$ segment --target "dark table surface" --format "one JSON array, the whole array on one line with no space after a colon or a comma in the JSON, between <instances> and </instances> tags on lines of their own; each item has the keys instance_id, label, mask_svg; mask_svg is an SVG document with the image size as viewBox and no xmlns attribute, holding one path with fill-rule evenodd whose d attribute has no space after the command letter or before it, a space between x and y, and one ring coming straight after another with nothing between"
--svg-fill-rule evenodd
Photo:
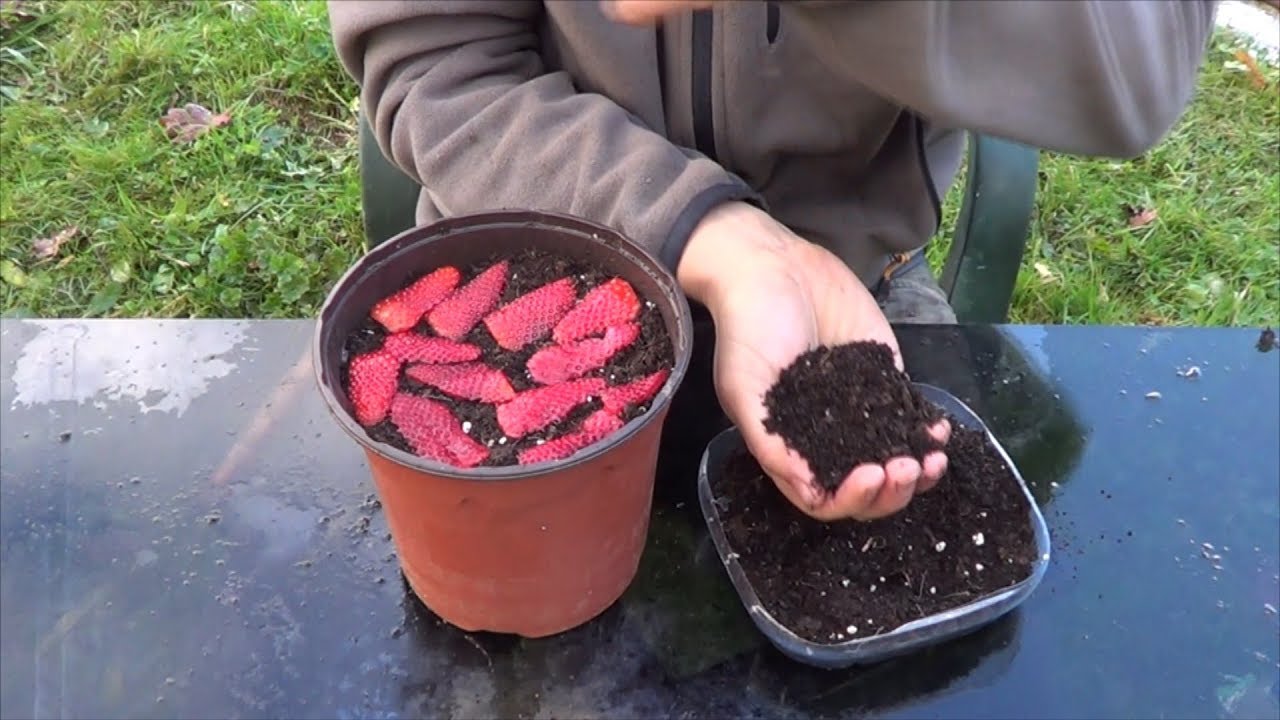
<instances>
[{"instance_id":1,"label":"dark table surface","mask_svg":"<svg viewBox=\"0 0 1280 720\"><path fill-rule=\"evenodd\" d=\"M582 629L539 641L465 634L439 622L405 592L360 450L332 423L313 386L306 349L312 326L302 321L3 321L3 351L0 507L0 713L5 717L718 717L881 716L904 717L1278 717L1280 578L1280 352L1259 352L1258 331L1008 327L900 330L909 369L917 379L949 388L985 417L1025 474L1050 523L1055 554L1044 583L1019 611L967 638L878 666L831 672L795 665L767 646L749 623L707 541L689 473L667 470L660 479L650 540L639 576L622 601Z\"/></svg>"}]
</instances>

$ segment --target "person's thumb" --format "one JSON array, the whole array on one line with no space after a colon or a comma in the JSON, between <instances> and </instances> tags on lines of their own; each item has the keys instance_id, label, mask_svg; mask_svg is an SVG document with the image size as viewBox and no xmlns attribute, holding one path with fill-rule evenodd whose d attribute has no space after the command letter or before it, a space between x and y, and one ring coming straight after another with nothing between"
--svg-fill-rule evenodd
<instances>
[{"instance_id":1,"label":"person's thumb","mask_svg":"<svg viewBox=\"0 0 1280 720\"><path fill-rule=\"evenodd\" d=\"M646 25L655 23L667 16L683 12L707 8L711 6L711 0L601 0L602 8L607 16L618 22L635 25Z\"/></svg>"}]
</instances>

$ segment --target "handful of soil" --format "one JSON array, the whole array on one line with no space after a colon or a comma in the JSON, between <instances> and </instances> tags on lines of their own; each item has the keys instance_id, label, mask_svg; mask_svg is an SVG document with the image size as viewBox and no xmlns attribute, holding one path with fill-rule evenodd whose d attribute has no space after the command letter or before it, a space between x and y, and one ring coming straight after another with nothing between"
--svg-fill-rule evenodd
<instances>
[{"instance_id":1,"label":"handful of soil","mask_svg":"<svg viewBox=\"0 0 1280 720\"><path fill-rule=\"evenodd\" d=\"M925 455L942 447L926 431L943 416L941 410L923 398L904 373L895 367L891 349L881 342L863 341L832 347L823 347L804 353L783 371L775 385L766 393L764 427L806 459L820 487L832 493L855 467L865 463L881 464L895 457L910 456L922 460Z\"/></svg>"}]
</instances>

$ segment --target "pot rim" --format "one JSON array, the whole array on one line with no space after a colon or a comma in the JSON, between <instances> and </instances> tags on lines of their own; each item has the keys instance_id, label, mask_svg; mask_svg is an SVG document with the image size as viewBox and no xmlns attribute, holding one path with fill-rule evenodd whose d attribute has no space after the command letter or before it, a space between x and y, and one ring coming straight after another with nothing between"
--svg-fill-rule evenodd
<instances>
[{"instance_id":1,"label":"pot rim","mask_svg":"<svg viewBox=\"0 0 1280 720\"><path fill-rule=\"evenodd\" d=\"M364 449L394 463L428 475L462 480L491 482L520 480L553 474L565 468L594 461L630 439L654 421L663 417L690 365L692 352L692 319L687 297L669 269L652 253L617 230L577 216L554 212L526 210L500 210L462 214L407 229L367 252L349 267L333 284L316 318L311 344L313 376L328 410L345 432ZM613 251L624 256L631 253L647 261L650 267L627 258L670 288L678 331L687 340L682 344L677 336L671 338L675 357L672 371L644 414L629 421L619 430L563 459L530 464L495 467L462 468L426 459L370 438L364 428L343 408L334 390L324 381L325 365L322 349L326 319L345 294L339 292L347 287L352 278L386 261L378 254L390 252L397 242L410 233L422 233L417 242L395 251L399 253L421 244L433 242L452 235L490 227L542 225L557 231L583 234L602 244L602 236L607 236L621 245Z\"/></svg>"}]
</instances>

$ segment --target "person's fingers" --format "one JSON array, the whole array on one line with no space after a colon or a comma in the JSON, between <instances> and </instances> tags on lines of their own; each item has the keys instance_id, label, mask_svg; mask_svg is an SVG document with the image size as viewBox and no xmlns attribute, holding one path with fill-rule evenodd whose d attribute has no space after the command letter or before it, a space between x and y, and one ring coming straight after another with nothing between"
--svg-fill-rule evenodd
<instances>
[{"instance_id":1,"label":"person's fingers","mask_svg":"<svg viewBox=\"0 0 1280 720\"><path fill-rule=\"evenodd\" d=\"M932 452L925 455L921 477L917 484L917 493L925 492L936 486L946 472L948 465L948 458L944 452Z\"/></svg>"},{"instance_id":2,"label":"person's fingers","mask_svg":"<svg viewBox=\"0 0 1280 720\"><path fill-rule=\"evenodd\" d=\"M749 450L763 469L774 481L789 499L803 511L808 512L821 501L819 495L811 480L812 476L807 463L797 454L790 450L780 438L765 432L760 422L748 419L744 421L735 421Z\"/></svg>"},{"instance_id":3,"label":"person's fingers","mask_svg":"<svg viewBox=\"0 0 1280 720\"><path fill-rule=\"evenodd\" d=\"M602 7L606 15L615 21L635 25L646 25L655 23L665 17L672 14L711 7L711 0L601 0Z\"/></svg>"},{"instance_id":4,"label":"person's fingers","mask_svg":"<svg viewBox=\"0 0 1280 720\"><path fill-rule=\"evenodd\" d=\"M922 471L921 464L913 458L900 457L892 459L885 465L886 475L885 483L868 512L875 517L883 517L900 511L905 508L914 496Z\"/></svg>"},{"instance_id":5,"label":"person's fingers","mask_svg":"<svg viewBox=\"0 0 1280 720\"><path fill-rule=\"evenodd\" d=\"M817 504L815 492L807 486L798 486L791 482L773 476L765 472L779 491L793 506L808 515L814 516L814 509Z\"/></svg>"},{"instance_id":6,"label":"person's fingers","mask_svg":"<svg viewBox=\"0 0 1280 720\"><path fill-rule=\"evenodd\" d=\"M925 492L935 487L946 471L948 461L944 451L935 451L926 455L923 459L921 476L917 484L916 493ZM943 419L928 428L928 432L932 439L944 446L949 442L952 429L949 421Z\"/></svg>"},{"instance_id":7,"label":"person's fingers","mask_svg":"<svg viewBox=\"0 0 1280 720\"><path fill-rule=\"evenodd\" d=\"M834 494L825 496L825 501L814 508L810 515L822 521L831 521L845 519L870 520L880 516L873 511L878 497L885 489L887 480L885 467L875 464L865 464L856 467L836 490Z\"/></svg>"},{"instance_id":8,"label":"person's fingers","mask_svg":"<svg viewBox=\"0 0 1280 720\"><path fill-rule=\"evenodd\" d=\"M952 429L949 421L943 418L928 428L929 435L937 442L944 445L949 442Z\"/></svg>"}]
</instances>

